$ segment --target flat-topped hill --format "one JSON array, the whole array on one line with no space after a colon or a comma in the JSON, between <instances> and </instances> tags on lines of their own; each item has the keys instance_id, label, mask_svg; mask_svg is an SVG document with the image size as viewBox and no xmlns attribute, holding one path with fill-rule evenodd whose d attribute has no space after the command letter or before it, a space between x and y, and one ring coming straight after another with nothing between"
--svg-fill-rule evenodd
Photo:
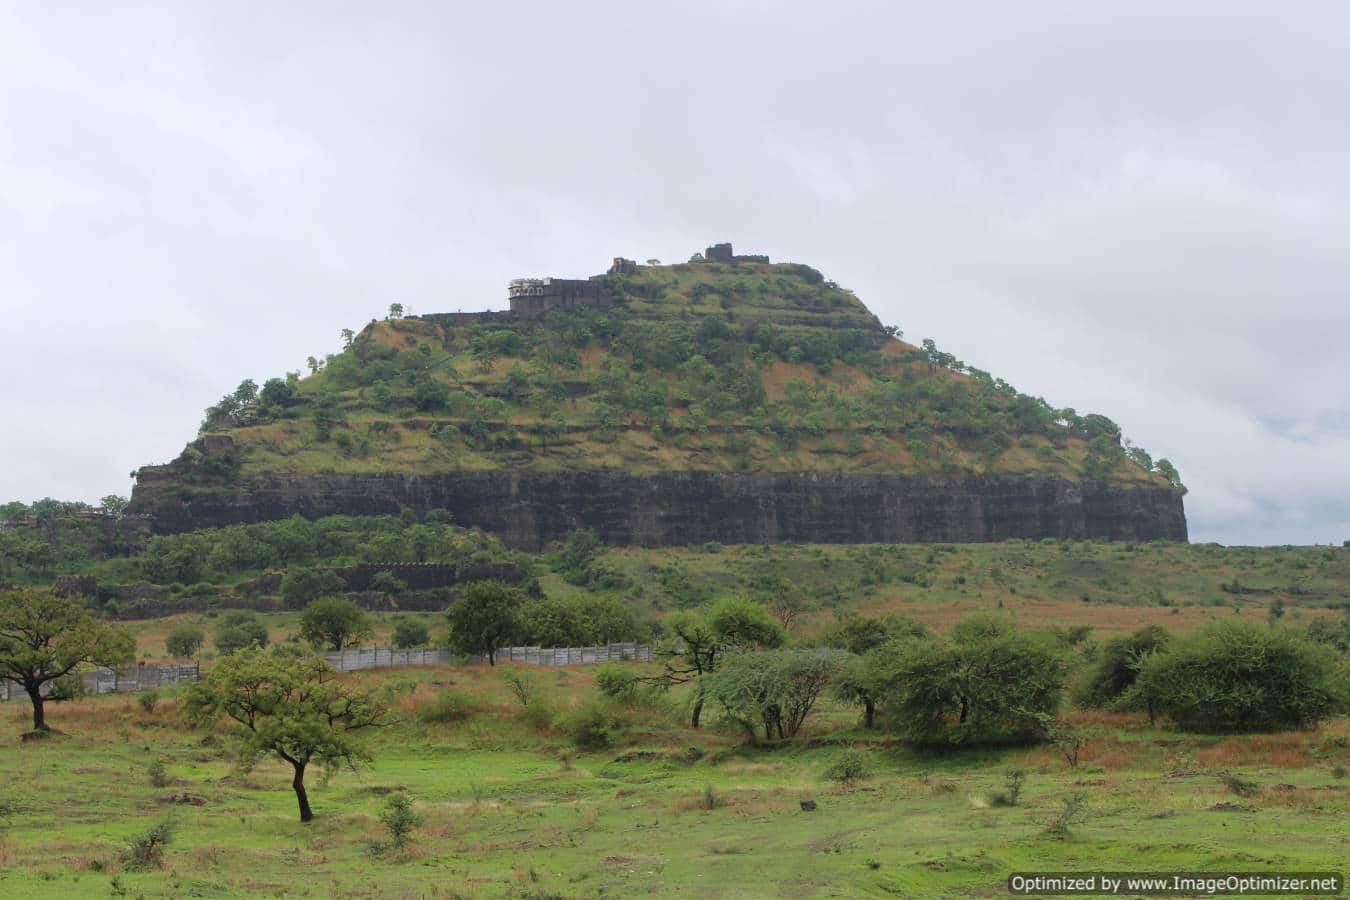
<instances>
[{"instance_id":1,"label":"flat-topped hill","mask_svg":"<svg viewBox=\"0 0 1350 900\"><path fill-rule=\"evenodd\" d=\"M499 530L510 543L534 545L584 523L617 542L682 543L700 540L962 540L1021 536L1186 537L1176 470L1122 444L1119 429L1107 418L1056 409L926 342L916 347L879 322L857 297L807 266L736 258L659 267L617 260L610 274L576 282L532 282L530 304L512 302L515 312L394 316L344 336L345 349L311 365L311 375L244 384L207 413L201 434L172 465L142 468L132 505L166 530L303 513L388 512L401 506L445 506L466 522Z\"/></svg>"}]
</instances>

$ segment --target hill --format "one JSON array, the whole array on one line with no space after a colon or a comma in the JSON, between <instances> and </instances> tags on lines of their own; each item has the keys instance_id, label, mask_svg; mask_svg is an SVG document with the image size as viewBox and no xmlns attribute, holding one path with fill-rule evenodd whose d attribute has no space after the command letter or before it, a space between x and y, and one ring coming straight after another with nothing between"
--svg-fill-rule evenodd
<instances>
[{"instance_id":1,"label":"hill","mask_svg":"<svg viewBox=\"0 0 1350 900\"><path fill-rule=\"evenodd\" d=\"M208 411L200 434L172 464L141 468L131 506L160 532L302 515L396 513L401 507L449 509L460 523L488 528L514 546L536 548L580 525L594 528L610 543L961 541L1030 537L1186 538L1180 480L1171 464L1125 443L1109 418L1051 406L925 342L916 347L879 321L854 295L806 266L730 255L730 247L686 264L638 266L622 259L603 277L514 282L511 311L401 316L401 308L345 337L343 351L309 363L310 374L245 382Z\"/></svg>"}]
</instances>

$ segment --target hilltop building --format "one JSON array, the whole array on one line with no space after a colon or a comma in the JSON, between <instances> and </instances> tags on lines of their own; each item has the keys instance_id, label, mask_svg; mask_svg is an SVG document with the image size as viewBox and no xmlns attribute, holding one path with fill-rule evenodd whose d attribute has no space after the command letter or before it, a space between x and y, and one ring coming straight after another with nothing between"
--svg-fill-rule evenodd
<instances>
[{"instance_id":1,"label":"hilltop building","mask_svg":"<svg viewBox=\"0 0 1350 900\"><path fill-rule=\"evenodd\" d=\"M706 248L704 255L705 261L735 263L741 262L770 263L769 256L762 254L751 254L735 255L731 242L725 242L712 245Z\"/></svg>"}]
</instances>

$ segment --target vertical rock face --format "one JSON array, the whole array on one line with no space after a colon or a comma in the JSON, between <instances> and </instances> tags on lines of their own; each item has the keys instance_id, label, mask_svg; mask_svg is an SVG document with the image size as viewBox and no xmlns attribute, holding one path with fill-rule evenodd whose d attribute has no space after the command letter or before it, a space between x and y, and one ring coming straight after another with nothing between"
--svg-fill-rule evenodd
<instances>
[{"instance_id":1,"label":"vertical rock face","mask_svg":"<svg viewBox=\"0 0 1350 900\"><path fill-rule=\"evenodd\" d=\"M592 528L609 544L651 546L705 543L776 543L784 541L838 543L974 542L1022 538L1098 538L1123 540L1188 539L1181 493L1166 487L1030 476L974 476L937 477L839 474L765 474L686 472L644 476L604 471L559 474L541 473L461 472L419 476L390 473L349 475L276 476L232 487L195 490L183 486L170 472L145 469L133 496L132 511L151 517L156 531L169 532L281 518L296 514L309 518L335 514L367 515L397 513L400 508L450 510L460 525L480 527L519 549L538 549L580 527Z\"/></svg>"}]
</instances>

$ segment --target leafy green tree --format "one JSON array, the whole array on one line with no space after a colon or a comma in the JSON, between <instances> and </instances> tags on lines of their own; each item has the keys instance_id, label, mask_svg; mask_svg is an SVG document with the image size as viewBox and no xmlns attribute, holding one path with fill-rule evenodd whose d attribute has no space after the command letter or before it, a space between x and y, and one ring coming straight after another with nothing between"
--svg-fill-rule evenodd
<instances>
[{"instance_id":1,"label":"leafy green tree","mask_svg":"<svg viewBox=\"0 0 1350 900\"><path fill-rule=\"evenodd\" d=\"M241 764L247 768L272 755L292 766L292 782L302 823L314 819L303 780L308 766L316 761L330 771L368 761L372 758L359 741L359 731L384 724L386 711L372 696L355 688L354 681L341 679L325 660L310 652L284 648L251 648L236 653L219 662L202 681L192 684L187 691L185 709L193 722L207 726L224 717L233 722Z\"/></svg>"},{"instance_id":2,"label":"leafy green tree","mask_svg":"<svg viewBox=\"0 0 1350 900\"><path fill-rule=\"evenodd\" d=\"M26 691L32 704L34 731L47 731L42 690L44 685L90 666L114 666L130 662L135 653L135 640L127 629L95 619L79 599L58 597L48 590L24 589L13 591L0 591L0 677L16 683Z\"/></svg>"},{"instance_id":3,"label":"leafy green tree","mask_svg":"<svg viewBox=\"0 0 1350 900\"><path fill-rule=\"evenodd\" d=\"M425 646L430 640L429 628L421 620L406 618L401 618L396 624L392 634L393 645L398 648L412 648Z\"/></svg>"},{"instance_id":4,"label":"leafy green tree","mask_svg":"<svg viewBox=\"0 0 1350 900\"><path fill-rule=\"evenodd\" d=\"M1157 625L1146 625L1128 636L1115 638L1107 642L1098 652L1097 659L1074 691L1074 701L1081 706L1095 708L1114 706L1135 682L1141 659L1148 654L1165 648L1170 638L1166 629Z\"/></svg>"},{"instance_id":5,"label":"leafy green tree","mask_svg":"<svg viewBox=\"0 0 1350 900\"><path fill-rule=\"evenodd\" d=\"M381 571L372 576L369 586L372 591L394 596L399 596L407 590L407 584L388 571Z\"/></svg>"},{"instance_id":6,"label":"leafy green tree","mask_svg":"<svg viewBox=\"0 0 1350 900\"><path fill-rule=\"evenodd\" d=\"M1327 645L1342 654L1350 653L1350 611L1346 611L1338 616L1326 616L1315 619L1308 625L1307 632L1308 637L1315 642Z\"/></svg>"},{"instance_id":7,"label":"leafy green tree","mask_svg":"<svg viewBox=\"0 0 1350 900\"><path fill-rule=\"evenodd\" d=\"M403 304L395 302L389 305L387 317L390 321L403 317L405 312Z\"/></svg>"},{"instance_id":8,"label":"leafy green tree","mask_svg":"<svg viewBox=\"0 0 1350 900\"><path fill-rule=\"evenodd\" d=\"M1179 472L1173 464L1166 458L1160 458L1155 463L1155 469L1161 474L1176 488L1184 495L1188 490L1182 482Z\"/></svg>"},{"instance_id":9,"label":"leafy green tree","mask_svg":"<svg viewBox=\"0 0 1350 900\"><path fill-rule=\"evenodd\" d=\"M225 614L216 630L214 641L217 652L222 655L228 655L250 647L265 647L268 642L268 632L266 626L258 620L254 613L246 611L238 611Z\"/></svg>"},{"instance_id":10,"label":"leafy green tree","mask_svg":"<svg viewBox=\"0 0 1350 900\"><path fill-rule=\"evenodd\" d=\"M884 644L893 638L920 637L929 637L927 627L912 619L898 616L875 618L848 614L824 635L824 645L861 655Z\"/></svg>"},{"instance_id":11,"label":"leafy green tree","mask_svg":"<svg viewBox=\"0 0 1350 900\"><path fill-rule=\"evenodd\" d=\"M319 598L340 593L345 589L345 583L337 574L325 569L311 568L300 568L287 571L282 580L281 587L282 597L288 608L298 609Z\"/></svg>"},{"instance_id":12,"label":"leafy green tree","mask_svg":"<svg viewBox=\"0 0 1350 900\"><path fill-rule=\"evenodd\" d=\"M129 503L128 499L119 495L111 494L100 499L100 508L111 515L119 516L126 512Z\"/></svg>"},{"instance_id":13,"label":"leafy green tree","mask_svg":"<svg viewBox=\"0 0 1350 900\"><path fill-rule=\"evenodd\" d=\"M1130 690L1139 705L1150 704L1183 729L1211 733L1284 730L1310 728L1346 708L1346 687L1336 670L1333 652L1292 629L1224 619L1192 634L1174 638L1163 651L1151 653L1141 660L1137 680Z\"/></svg>"},{"instance_id":14,"label":"leafy green tree","mask_svg":"<svg viewBox=\"0 0 1350 900\"><path fill-rule=\"evenodd\" d=\"M703 679L717 670L723 656L729 652L777 648L785 642L786 636L782 627L761 604L742 598L725 598L704 613L680 612L667 617L665 623L674 640L663 649L664 669L658 680L665 687L694 682L695 690L691 719L691 727L698 728L705 701Z\"/></svg>"},{"instance_id":15,"label":"leafy green tree","mask_svg":"<svg viewBox=\"0 0 1350 900\"><path fill-rule=\"evenodd\" d=\"M325 646L336 652L369 639L373 633L369 615L354 603L343 598L320 598L308 604L301 615L299 632L302 638L316 647Z\"/></svg>"},{"instance_id":16,"label":"leafy green tree","mask_svg":"<svg viewBox=\"0 0 1350 900\"><path fill-rule=\"evenodd\" d=\"M743 729L751 743L757 742L759 728L767 740L795 737L811 712L817 700L843 663L845 656L841 651L817 649L780 649L755 652L740 652L727 655L715 672L704 679L703 692L706 698L718 704L725 715Z\"/></svg>"},{"instance_id":17,"label":"leafy green tree","mask_svg":"<svg viewBox=\"0 0 1350 900\"><path fill-rule=\"evenodd\" d=\"M1065 658L1052 639L1016 632L1008 622L991 617L972 617L955 627L949 640L894 641L877 652L892 652L893 659L885 663L883 682L875 687L887 710L906 737L916 744L969 745L1028 741L1043 735L1045 716L1053 717L1059 706L1065 674Z\"/></svg>"},{"instance_id":18,"label":"leafy green tree","mask_svg":"<svg viewBox=\"0 0 1350 900\"><path fill-rule=\"evenodd\" d=\"M450 646L457 653L468 655L486 655L490 664L495 666L496 652L516 638L520 630L520 611L524 597L518 589L499 581L471 582L465 589L463 596L449 607L446 614L450 624Z\"/></svg>"},{"instance_id":19,"label":"leafy green tree","mask_svg":"<svg viewBox=\"0 0 1350 900\"><path fill-rule=\"evenodd\" d=\"M189 658L195 656L205 641L205 633L200 629L187 625L175 627L165 638L166 652L171 656L179 658Z\"/></svg>"}]
</instances>

